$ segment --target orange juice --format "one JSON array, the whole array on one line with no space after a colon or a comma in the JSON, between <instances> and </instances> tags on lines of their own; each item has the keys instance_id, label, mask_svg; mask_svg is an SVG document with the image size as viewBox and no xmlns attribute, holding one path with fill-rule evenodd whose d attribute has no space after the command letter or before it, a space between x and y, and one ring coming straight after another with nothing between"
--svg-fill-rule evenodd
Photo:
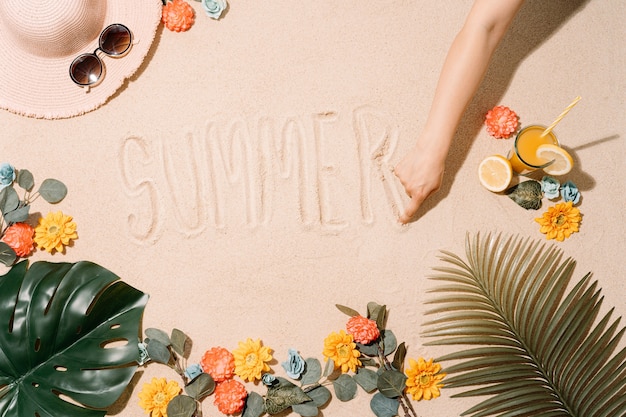
<instances>
[{"instance_id":1,"label":"orange juice","mask_svg":"<svg viewBox=\"0 0 626 417\"><path fill-rule=\"evenodd\" d=\"M546 129L544 126L536 125L531 125L522 129L516 136L512 154L510 160L513 170L521 175L547 166L552 161L547 161L537 157L536 152L538 147L543 144L550 144L559 145L556 137L552 131L541 138L541 133Z\"/></svg>"}]
</instances>

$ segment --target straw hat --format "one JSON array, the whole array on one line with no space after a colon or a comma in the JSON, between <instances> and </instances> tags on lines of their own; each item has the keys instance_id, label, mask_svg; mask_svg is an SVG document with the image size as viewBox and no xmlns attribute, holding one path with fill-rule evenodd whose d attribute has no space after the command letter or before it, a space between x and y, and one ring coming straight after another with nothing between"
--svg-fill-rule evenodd
<instances>
[{"instance_id":1,"label":"straw hat","mask_svg":"<svg viewBox=\"0 0 626 417\"><path fill-rule=\"evenodd\" d=\"M52 119L72 117L95 109L105 103L139 67L150 49L161 17L162 0L0 0L0 108L19 114L31 117ZM98 46L98 38L103 29L112 23L121 23L130 29L133 37L133 44L129 52L122 57L111 57L97 52L106 70L100 82L89 89L78 86L70 79L69 68L74 58L83 53L92 53Z\"/></svg>"}]
</instances>

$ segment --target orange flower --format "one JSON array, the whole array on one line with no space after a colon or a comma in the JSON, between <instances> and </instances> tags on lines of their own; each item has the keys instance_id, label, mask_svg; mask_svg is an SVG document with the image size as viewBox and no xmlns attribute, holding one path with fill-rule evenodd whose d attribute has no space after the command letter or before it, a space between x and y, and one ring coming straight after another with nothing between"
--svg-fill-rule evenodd
<instances>
[{"instance_id":1,"label":"orange flower","mask_svg":"<svg viewBox=\"0 0 626 417\"><path fill-rule=\"evenodd\" d=\"M214 403L220 412L229 415L236 414L242 411L245 405L245 401L248 394L243 384L235 380L228 380L218 384L214 392L215 396Z\"/></svg>"},{"instance_id":2,"label":"orange flower","mask_svg":"<svg viewBox=\"0 0 626 417\"><path fill-rule=\"evenodd\" d=\"M506 106L497 106L487 112L485 121L487 132L494 137L499 139L503 138L507 138L518 129L518 117L516 113Z\"/></svg>"},{"instance_id":3,"label":"orange flower","mask_svg":"<svg viewBox=\"0 0 626 417\"><path fill-rule=\"evenodd\" d=\"M33 236L34 232L34 228L26 223L15 223L7 228L4 235L1 240L14 250L18 257L25 257L31 254L34 244Z\"/></svg>"},{"instance_id":4,"label":"orange flower","mask_svg":"<svg viewBox=\"0 0 626 417\"><path fill-rule=\"evenodd\" d=\"M346 325L346 328L349 334L351 334L356 342L364 344L368 344L378 339L380 335L380 331L377 327L376 322L372 320L359 315L350 317Z\"/></svg>"},{"instance_id":5,"label":"orange flower","mask_svg":"<svg viewBox=\"0 0 626 417\"><path fill-rule=\"evenodd\" d=\"M235 364L233 354L223 347L214 347L205 352L200 362L203 371L211 375L211 376L215 382L221 382L230 379L234 376Z\"/></svg>"},{"instance_id":6,"label":"orange flower","mask_svg":"<svg viewBox=\"0 0 626 417\"><path fill-rule=\"evenodd\" d=\"M194 23L195 15L194 9L184 0L173 0L168 2L163 6L162 13L162 22L164 23L165 27L172 31L179 32L189 30Z\"/></svg>"},{"instance_id":7,"label":"orange flower","mask_svg":"<svg viewBox=\"0 0 626 417\"><path fill-rule=\"evenodd\" d=\"M541 225L540 232L546 234L547 240L554 239L558 241L563 241L573 233L579 231L579 224L582 218L579 209L573 206L573 201L563 203L559 203L552 207L548 208L546 212L539 218L535 218L535 221Z\"/></svg>"}]
</instances>

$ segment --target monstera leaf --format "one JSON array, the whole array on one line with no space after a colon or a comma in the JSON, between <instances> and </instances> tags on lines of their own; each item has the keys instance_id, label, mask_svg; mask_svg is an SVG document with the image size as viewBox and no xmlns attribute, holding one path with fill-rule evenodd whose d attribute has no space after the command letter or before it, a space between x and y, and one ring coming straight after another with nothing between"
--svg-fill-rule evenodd
<instances>
[{"instance_id":1,"label":"monstera leaf","mask_svg":"<svg viewBox=\"0 0 626 417\"><path fill-rule=\"evenodd\" d=\"M104 416L106 408L116 400L127 386L137 367L139 332L139 325L148 296L120 281L117 275L91 262L65 263L35 262L29 269L24 261L16 265L5 275L0 277L0 415L4 417L87 417Z\"/></svg>"},{"instance_id":2,"label":"monstera leaf","mask_svg":"<svg viewBox=\"0 0 626 417\"><path fill-rule=\"evenodd\" d=\"M439 295L429 301L437 306L428 312L438 317L426 324L426 335L437 338L428 345L462 345L465 349L436 359L440 361L455 361L443 370L450 376L444 381L446 387L475 387L456 396L482 396L483 401L466 411L463 415L482 416L541 416L622 417L626 415L626 347L616 352L625 329L619 327L619 319L611 320L612 309L601 316L602 299L597 282L590 282L590 274L569 286L575 263L571 258L561 262L562 253L553 246L547 248L537 242L518 238L490 236L467 238L466 248L467 262L447 251L442 258L449 266L436 268L432 278L444 283L433 290Z\"/></svg>"}]
</instances>

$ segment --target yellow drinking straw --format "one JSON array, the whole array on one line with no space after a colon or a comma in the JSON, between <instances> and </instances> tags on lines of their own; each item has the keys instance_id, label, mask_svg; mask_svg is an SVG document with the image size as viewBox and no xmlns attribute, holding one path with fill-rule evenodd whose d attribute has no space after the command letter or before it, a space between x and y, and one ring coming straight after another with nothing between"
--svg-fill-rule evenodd
<instances>
[{"instance_id":1,"label":"yellow drinking straw","mask_svg":"<svg viewBox=\"0 0 626 417\"><path fill-rule=\"evenodd\" d=\"M540 137L543 137L549 134L552 130L561 120L581 99L581 97L577 96L564 110L555 120L552 124L551 124L541 133Z\"/></svg>"}]
</instances>

